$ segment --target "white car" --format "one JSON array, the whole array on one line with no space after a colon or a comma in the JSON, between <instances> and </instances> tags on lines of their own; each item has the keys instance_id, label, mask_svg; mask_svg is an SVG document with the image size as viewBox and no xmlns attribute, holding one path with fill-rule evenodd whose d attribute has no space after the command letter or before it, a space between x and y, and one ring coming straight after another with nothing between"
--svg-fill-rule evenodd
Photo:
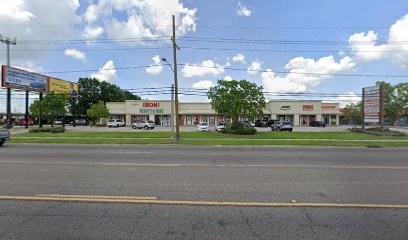
<instances>
[{"instance_id":1,"label":"white car","mask_svg":"<svg viewBox=\"0 0 408 240\"><path fill-rule=\"evenodd\" d=\"M139 129L143 128L147 130L150 129L154 129L155 125L155 123L153 121L149 120L137 120L136 122L132 124L132 128L135 129Z\"/></svg>"},{"instance_id":2,"label":"white car","mask_svg":"<svg viewBox=\"0 0 408 240\"><path fill-rule=\"evenodd\" d=\"M124 126L127 124L123 121L118 119L112 119L108 121L108 127L117 127Z\"/></svg>"},{"instance_id":3,"label":"white car","mask_svg":"<svg viewBox=\"0 0 408 240\"><path fill-rule=\"evenodd\" d=\"M209 132L209 128L210 128L207 122L200 122L197 127L197 131L199 132L204 131Z\"/></svg>"},{"instance_id":4,"label":"white car","mask_svg":"<svg viewBox=\"0 0 408 240\"><path fill-rule=\"evenodd\" d=\"M226 128L226 123L224 122L219 122L217 126L215 128L216 131L219 132Z\"/></svg>"}]
</instances>

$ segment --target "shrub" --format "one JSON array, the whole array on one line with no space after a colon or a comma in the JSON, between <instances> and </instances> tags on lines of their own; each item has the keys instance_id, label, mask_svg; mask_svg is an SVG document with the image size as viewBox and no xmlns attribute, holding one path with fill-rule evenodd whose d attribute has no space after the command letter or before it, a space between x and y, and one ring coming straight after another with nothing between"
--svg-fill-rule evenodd
<instances>
[{"instance_id":1,"label":"shrub","mask_svg":"<svg viewBox=\"0 0 408 240\"><path fill-rule=\"evenodd\" d=\"M233 129L229 128L231 129L224 129L220 132L228 134L245 135L255 135L257 131L255 128L249 128L237 129Z\"/></svg>"},{"instance_id":2,"label":"shrub","mask_svg":"<svg viewBox=\"0 0 408 240\"><path fill-rule=\"evenodd\" d=\"M29 133L61 133L65 132L65 128L63 127L57 127L51 128L52 127L48 128L33 128L29 129Z\"/></svg>"}]
</instances>

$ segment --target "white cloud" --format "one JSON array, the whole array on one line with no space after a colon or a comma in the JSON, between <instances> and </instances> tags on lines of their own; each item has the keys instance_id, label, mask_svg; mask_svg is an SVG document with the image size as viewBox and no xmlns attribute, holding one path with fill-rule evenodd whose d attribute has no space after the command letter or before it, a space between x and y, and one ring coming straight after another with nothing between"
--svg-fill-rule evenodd
<instances>
[{"instance_id":1,"label":"white cloud","mask_svg":"<svg viewBox=\"0 0 408 240\"><path fill-rule=\"evenodd\" d=\"M91 40L96 39L101 36L104 32L103 28L99 26L86 26L84 30L82 35L83 35L85 39Z\"/></svg>"},{"instance_id":2,"label":"white cloud","mask_svg":"<svg viewBox=\"0 0 408 240\"><path fill-rule=\"evenodd\" d=\"M228 75L224 77L223 80L228 81L232 81L233 80L231 76Z\"/></svg>"},{"instance_id":3,"label":"white cloud","mask_svg":"<svg viewBox=\"0 0 408 240\"><path fill-rule=\"evenodd\" d=\"M216 76L223 73L224 71L224 66L218 65L220 64L215 63L211 60L205 60L207 61L203 61L200 65L186 63L183 68L182 70L183 74L183 76L188 78L191 77L201 77L210 75L215 76Z\"/></svg>"},{"instance_id":4,"label":"white cloud","mask_svg":"<svg viewBox=\"0 0 408 240\"><path fill-rule=\"evenodd\" d=\"M239 0L237 7L236 14L239 16L245 16L247 17L251 16L251 10L246 6L242 5L242 4Z\"/></svg>"},{"instance_id":5,"label":"white cloud","mask_svg":"<svg viewBox=\"0 0 408 240\"><path fill-rule=\"evenodd\" d=\"M344 94L342 94L337 97L326 98L322 101L327 103L336 102L340 102L340 107L342 108L351 103L359 103L357 102L361 101L361 97L357 96L355 93L350 91Z\"/></svg>"},{"instance_id":6,"label":"white cloud","mask_svg":"<svg viewBox=\"0 0 408 240\"><path fill-rule=\"evenodd\" d=\"M86 58L86 56L84 52L79 51L75 49L67 49L64 51L64 55L71 57L78 60L84 61Z\"/></svg>"},{"instance_id":7,"label":"white cloud","mask_svg":"<svg viewBox=\"0 0 408 240\"><path fill-rule=\"evenodd\" d=\"M245 60L245 56L242 54L238 54L236 55L231 59L235 62L240 62L244 64L246 63Z\"/></svg>"},{"instance_id":8,"label":"white cloud","mask_svg":"<svg viewBox=\"0 0 408 240\"><path fill-rule=\"evenodd\" d=\"M80 3L76 0L67 0L63 1L47 0L42 0L40 5L38 1L30 0L5 0L1 1L0 14L1 23L0 26L0 33L4 34L8 36L17 38L17 45L12 46L12 65L20 65L27 61L34 62L38 59L42 59L51 53L48 51L18 51L34 45L21 44L21 41L25 41L29 40L33 41L58 40L72 39L75 35L75 25L80 23L80 18L76 13ZM51 44L41 44L34 47L39 50L49 50L55 47ZM47 24L47 26L38 26L42 24Z\"/></svg>"},{"instance_id":9,"label":"white cloud","mask_svg":"<svg viewBox=\"0 0 408 240\"><path fill-rule=\"evenodd\" d=\"M257 60L254 60L248 68L247 73L253 75L257 74L261 69L261 64L263 63Z\"/></svg>"},{"instance_id":10,"label":"white cloud","mask_svg":"<svg viewBox=\"0 0 408 240\"><path fill-rule=\"evenodd\" d=\"M284 77L277 76L270 68L261 74L261 81L265 91L270 92L311 92L313 88L320 84L322 81L331 77L330 75L317 75L320 74L337 74L347 72L351 70L355 67L355 64L350 57L344 57L338 62L335 61L334 57L330 55L319 59L316 61L313 59L306 59L302 57L297 57L289 61L289 63L285 65L285 69L289 70L289 73Z\"/></svg>"},{"instance_id":11,"label":"white cloud","mask_svg":"<svg viewBox=\"0 0 408 240\"><path fill-rule=\"evenodd\" d=\"M43 71L43 68L39 66L36 66L33 62L27 61L25 62L23 62L17 65L14 65L18 68L32 72L38 72L36 73Z\"/></svg>"},{"instance_id":12,"label":"white cloud","mask_svg":"<svg viewBox=\"0 0 408 240\"><path fill-rule=\"evenodd\" d=\"M401 67L406 68L408 67L408 45L404 42L408 41L408 15L405 15L391 26L389 30L388 39L385 43L381 44L377 44L378 39L378 35L373 31L364 32L358 33L353 34L349 39L349 46L352 51L356 51L352 56L355 61L360 63L365 62L378 60L389 59Z\"/></svg>"},{"instance_id":13,"label":"white cloud","mask_svg":"<svg viewBox=\"0 0 408 240\"><path fill-rule=\"evenodd\" d=\"M203 80L198 82L197 82L192 85L192 88L201 89L208 89L213 86L212 82L208 80Z\"/></svg>"},{"instance_id":14,"label":"white cloud","mask_svg":"<svg viewBox=\"0 0 408 240\"><path fill-rule=\"evenodd\" d=\"M150 65L150 67L146 68L146 72L150 74L156 75L162 72L163 66L156 66ZM154 65L160 65L161 61L160 57L161 56L157 55L152 58L152 59L154 63Z\"/></svg>"},{"instance_id":15,"label":"white cloud","mask_svg":"<svg viewBox=\"0 0 408 240\"><path fill-rule=\"evenodd\" d=\"M15 0L11 1L4 1L1 3L0 14L0 18L5 22L9 22L4 20L7 19L13 22L18 22L22 23L27 22L36 17L35 16L34 14L28 10L27 4L22 0Z\"/></svg>"},{"instance_id":16,"label":"white cloud","mask_svg":"<svg viewBox=\"0 0 408 240\"><path fill-rule=\"evenodd\" d=\"M112 82L116 81L117 76L116 74L116 70L114 64L112 60L108 60L103 67L98 70L99 71L90 75L91 78L95 78L99 80L99 81L103 81Z\"/></svg>"},{"instance_id":17,"label":"white cloud","mask_svg":"<svg viewBox=\"0 0 408 240\"><path fill-rule=\"evenodd\" d=\"M96 22L103 23L103 26L110 38L130 38L153 37L159 37L168 36L172 29L172 21L171 16L175 14L178 35L183 35L188 32L196 30L196 15L197 9L191 9L184 7L182 3L178 0L141 0L137 1L121 0L101 0L96 4L89 5L83 17L88 25L92 25ZM116 18L119 14L125 17Z\"/></svg>"}]
</instances>

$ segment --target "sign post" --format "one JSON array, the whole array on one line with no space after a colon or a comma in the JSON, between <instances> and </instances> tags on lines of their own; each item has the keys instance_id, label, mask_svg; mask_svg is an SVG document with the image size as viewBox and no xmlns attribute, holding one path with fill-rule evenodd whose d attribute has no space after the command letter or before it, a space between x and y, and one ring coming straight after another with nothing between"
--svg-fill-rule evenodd
<instances>
[{"instance_id":1,"label":"sign post","mask_svg":"<svg viewBox=\"0 0 408 240\"><path fill-rule=\"evenodd\" d=\"M370 87L363 88L363 93L362 91L363 97L362 103L363 113L363 130L365 123L375 123L380 125L381 131L385 130L384 129L384 90L383 83L379 85Z\"/></svg>"}]
</instances>

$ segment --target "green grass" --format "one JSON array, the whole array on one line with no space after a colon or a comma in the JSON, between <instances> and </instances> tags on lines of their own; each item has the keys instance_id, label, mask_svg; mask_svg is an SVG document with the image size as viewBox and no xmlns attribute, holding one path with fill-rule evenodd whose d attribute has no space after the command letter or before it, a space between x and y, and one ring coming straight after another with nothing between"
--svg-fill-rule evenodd
<instances>
[{"instance_id":1,"label":"green grass","mask_svg":"<svg viewBox=\"0 0 408 240\"><path fill-rule=\"evenodd\" d=\"M335 141L297 140L300 139L327 139L350 140L407 140L408 136L398 137L384 137L351 132L260 132L255 135L244 136L223 134L214 132L182 132L180 137L185 139L178 142L172 142L167 139L159 139L162 138L170 138L170 132L76 132L54 133L40 133L18 134L13 135L10 143L33 143L78 144L175 144L198 145L288 145L333 146L360 146L403 147L408 147L408 142L381 142L377 141L371 142ZM38 138L12 138L14 137L40 137ZM272 140L274 139L298 139L296 140ZM120 138L118 139L96 139L98 138ZM53 137L51 138L40 138L42 137ZM153 138L151 139L140 139L142 138ZM190 138L195 140L189 140L185 138ZM230 140L232 139L243 139L241 140Z\"/></svg>"},{"instance_id":2,"label":"green grass","mask_svg":"<svg viewBox=\"0 0 408 240\"><path fill-rule=\"evenodd\" d=\"M292 145L315 146L365 146L388 147L408 147L408 142L354 142L348 141L344 142L334 141L319 141L297 140L244 140L240 141L227 139L223 140L182 140L178 142L162 139L86 139L47 138L31 138L27 139L23 138L19 139L15 138L10 141L10 143L39 143L62 144L174 144L197 145Z\"/></svg>"},{"instance_id":3,"label":"green grass","mask_svg":"<svg viewBox=\"0 0 408 240\"><path fill-rule=\"evenodd\" d=\"M182 132L180 134L181 138L192 138L215 139L326 139L359 140L393 139L397 140L400 139L408 139L408 136L396 137L388 137L369 135L361 133L347 132L270 132L259 132L255 135L232 135L213 132ZM54 133L34 133L18 134L12 135L15 137L71 137L102 138L170 138L171 134L168 132L151 132L147 131L145 132L76 132Z\"/></svg>"}]
</instances>

